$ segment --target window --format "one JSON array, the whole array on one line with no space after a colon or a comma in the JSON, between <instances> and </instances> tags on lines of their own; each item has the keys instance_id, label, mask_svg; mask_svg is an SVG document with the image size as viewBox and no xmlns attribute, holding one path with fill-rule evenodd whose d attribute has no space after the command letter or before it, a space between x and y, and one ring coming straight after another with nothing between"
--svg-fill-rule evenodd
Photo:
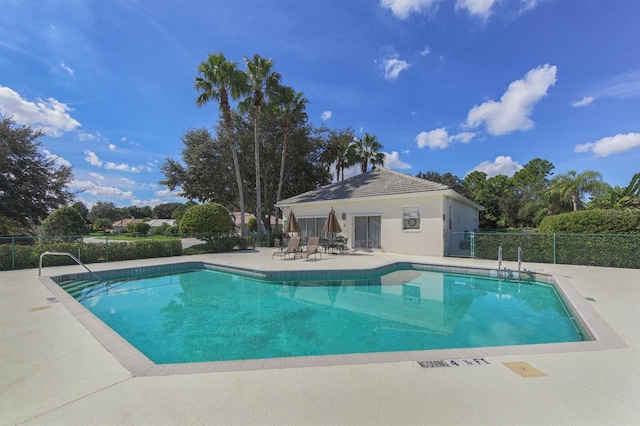
<instances>
[{"instance_id":1,"label":"window","mask_svg":"<svg viewBox=\"0 0 640 426\"><path fill-rule=\"evenodd\" d=\"M409 206L407 207L403 207L403 230L420 229L420 210L418 206Z\"/></svg>"}]
</instances>

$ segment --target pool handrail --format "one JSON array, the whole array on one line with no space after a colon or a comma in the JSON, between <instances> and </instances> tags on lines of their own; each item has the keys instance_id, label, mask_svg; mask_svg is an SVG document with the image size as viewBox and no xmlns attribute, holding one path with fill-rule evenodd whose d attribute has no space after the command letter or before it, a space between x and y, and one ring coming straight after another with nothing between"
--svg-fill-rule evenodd
<instances>
[{"instance_id":1,"label":"pool handrail","mask_svg":"<svg viewBox=\"0 0 640 426\"><path fill-rule=\"evenodd\" d=\"M39 262L39 268L38 275L40 278L42 267L43 257L46 255L59 255L68 256L72 258L77 263L84 268L97 279L100 281L103 281L96 273L92 271L82 262L76 257L72 254L67 252L54 252L46 251L40 255Z\"/></svg>"}]
</instances>

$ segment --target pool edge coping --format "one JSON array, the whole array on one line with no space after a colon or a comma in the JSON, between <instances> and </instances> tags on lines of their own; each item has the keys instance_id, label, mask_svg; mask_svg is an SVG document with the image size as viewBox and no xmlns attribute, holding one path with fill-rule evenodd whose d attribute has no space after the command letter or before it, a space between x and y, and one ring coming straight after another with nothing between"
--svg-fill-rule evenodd
<instances>
[{"instance_id":1,"label":"pool edge coping","mask_svg":"<svg viewBox=\"0 0 640 426\"><path fill-rule=\"evenodd\" d=\"M396 362L436 361L445 359L480 358L520 355L531 355L570 352L577 352L627 348L627 344L570 283L564 276L524 270L541 278L546 276L562 297L574 318L593 340L578 342L486 347L395 352L387 352L293 357L169 364L156 364L103 322L57 284L54 279L61 276L81 276L87 273L65 274L55 277L39 277L40 281L119 363L135 377L275 369ZM495 278L501 272L491 268L457 266L411 261L387 262L375 268L347 270L358 271L363 274L403 265L424 267L443 272L474 273ZM236 271L255 276L266 276L284 272L289 273L302 272L287 270L254 270L207 261L177 261L169 265L188 265L201 264L203 268L213 266L227 272ZM154 266L120 268L114 271L143 270ZM322 270L309 270L304 273L318 272ZM346 270L331 270L341 273Z\"/></svg>"}]
</instances>

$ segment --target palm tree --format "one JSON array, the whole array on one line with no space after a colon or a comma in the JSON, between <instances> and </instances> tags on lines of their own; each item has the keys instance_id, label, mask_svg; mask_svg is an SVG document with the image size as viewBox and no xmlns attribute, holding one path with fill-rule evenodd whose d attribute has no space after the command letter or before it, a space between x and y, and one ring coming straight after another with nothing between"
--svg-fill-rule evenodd
<instances>
[{"instance_id":1,"label":"palm tree","mask_svg":"<svg viewBox=\"0 0 640 426\"><path fill-rule=\"evenodd\" d=\"M640 173L636 173L632 177L628 185L624 187L616 186L612 188L610 186L603 194L593 197L593 204L589 205L598 208L607 208L618 209L631 208L640 209Z\"/></svg>"},{"instance_id":2,"label":"palm tree","mask_svg":"<svg viewBox=\"0 0 640 426\"><path fill-rule=\"evenodd\" d=\"M355 140L353 132L349 129L338 132L338 133L332 131L329 137L328 149L331 164L335 161L336 181L340 181L342 176L342 180L344 180L344 169L354 165L358 162L354 140Z\"/></svg>"},{"instance_id":3,"label":"palm tree","mask_svg":"<svg viewBox=\"0 0 640 426\"><path fill-rule=\"evenodd\" d=\"M370 163L372 167L372 170L374 170L379 166L384 166L385 154L381 152L376 152L372 158L370 158Z\"/></svg>"},{"instance_id":4,"label":"palm tree","mask_svg":"<svg viewBox=\"0 0 640 426\"><path fill-rule=\"evenodd\" d=\"M567 200L571 199L573 206L573 211L577 211L579 205L586 194L597 195L605 191L608 185L602 181L602 177L600 173L592 170L588 170L579 174L575 171L570 171L566 174L559 174L550 181L550 187L546 194L550 196L558 196L560 199Z\"/></svg>"},{"instance_id":5,"label":"palm tree","mask_svg":"<svg viewBox=\"0 0 640 426\"><path fill-rule=\"evenodd\" d=\"M365 133L364 138L356 140L355 144L356 148L356 152L361 164L361 172L366 173L370 161L374 169L377 164L382 164L384 160L384 154L380 152L383 147L376 138L376 136Z\"/></svg>"},{"instance_id":6,"label":"palm tree","mask_svg":"<svg viewBox=\"0 0 640 426\"><path fill-rule=\"evenodd\" d=\"M289 139L289 134L294 121L299 119L306 120L307 116L305 109L308 101L301 92L296 92L293 88L286 86L282 86L278 89L276 102L278 111L283 122L283 141L281 157L280 173L276 197L276 204L281 198L282 188L284 179L285 163Z\"/></svg>"},{"instance_id":7,"label":"palm tree","mask_svg":"<svg viewBox=\"0 0 640 426\"><path fill-rule=\"evenodd\" d=\"M201 63L198 68L199 76L195 78L195 89L200 93L196 100L196 105L200 107L213 100L219 103L219 108L224 121L234 165L239 197L239 203L241 218L241 234L245 236L246 230L244 214L245 208L243 187L236 146L231 115L230 99L235 100L240 98L247 90L247 83L246 74L237 68L237 63L226 60L225 55L221 52L209 55L206 61Z\"/></svg>"},{"instance_id":8,"label":"palm tree","mask_svg":"<svg viewBox=\"0 0 640 426\"><path fill-rule=\"evenodd\" d=\"M257 239L260 240L262 235L262 213L261 194L260 171L259 126L259 120L261 108L264 103L265 96L269 97L273 95L279 84L281 78L278 73L272 71L273 63L272 59L262 58L256 53L252 59L244 57L245 64L247 68L246 74L250 88L249 95L243 102L243 106L246 110L253 106L254 122L255 162L256 176L256 217L259 221L257 231Z\"/></svg>"}]
</instances>

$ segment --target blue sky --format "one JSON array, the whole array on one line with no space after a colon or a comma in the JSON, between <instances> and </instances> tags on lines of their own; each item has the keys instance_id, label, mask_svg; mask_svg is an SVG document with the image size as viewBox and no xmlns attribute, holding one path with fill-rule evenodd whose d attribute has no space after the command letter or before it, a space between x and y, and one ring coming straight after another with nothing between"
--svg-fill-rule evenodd
<instances>
[{"instance_id":1,"label":"blue sky","mask_svg":"<svg viewBox=\"0 0 640 426\"><path fill-rule=\"evenodd\" d=\"M77 197L90 206L97 201L110 201L122 206L185 201L157 183L163 177L158 168L166 157L180 158L181 135L190 128L211 127L218 119L217 104L196 108L193 84L198 65L210 53L223 51L228 59L243 64L243 57L257 53L272 60L284 83L302 92L309 101L307 109L311 123L376 135L388 157L384 166L413 175L421 171L451 172L462 178L473 169L510 176L536 156L553 162L556 172L598 170L608 184L625 186L640 168L640 1L634 0L331 0L311 2L295 0L167 1L0 0L0 113L20 123L44 130L48 136L42 139L45 153L74 168L73 190L84 191Z\"/></svg>"}]
</instances>

